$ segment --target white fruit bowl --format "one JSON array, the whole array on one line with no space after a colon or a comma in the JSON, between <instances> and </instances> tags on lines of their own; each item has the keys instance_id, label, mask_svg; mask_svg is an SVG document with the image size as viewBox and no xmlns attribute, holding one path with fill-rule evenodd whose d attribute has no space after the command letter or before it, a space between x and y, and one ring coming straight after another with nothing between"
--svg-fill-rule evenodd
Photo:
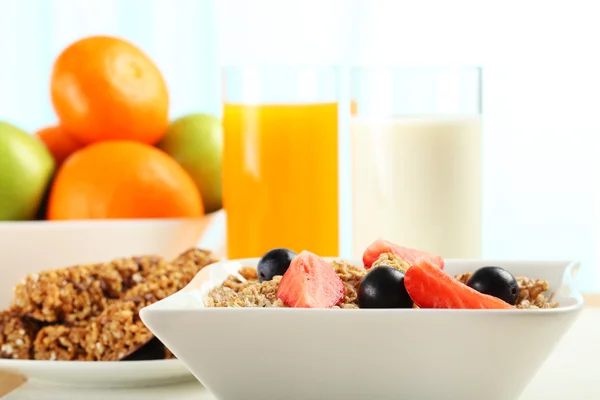
<instances>
[{"instance_id":1,"label":"white fruit bowl","mask_svg":"<svg viewBox=\"0 0 600 400\"><path fill-rule=\"evenodd\" d=\"M109 261L114 258L138 255L155 254L171 259L181 252L196 245L212 228L220 213L213 213L200 218L125 220L46 221L8 222L0 222L0 303L0 308L6 308L11 300L14 286L28 274L50 269L60 268L79 264Z\"/></svg>"},{"instance_id":2,"label":"white fruit bowl","mask_svg":"<svg viewBox=\"0 0 600 400\"><path fill-rule=\"evenodd\" d=\"M446 270L450 275L471 271L486 265L500 265L516 275L548 280L561 307L555 309L533 310L349 309L233 308L205 308L203 301L209 286L220 284L228 274L243 265L254 267L259 259L218 262L202 270L184 290L142 310L141 318L149 328L219 400L259 399L266 400L367 399L506 400L517 399L557 344L579 315L584 301L571 280L579 267L577 263L545 261L446 260Z\"/></svg>"}]
</instances>

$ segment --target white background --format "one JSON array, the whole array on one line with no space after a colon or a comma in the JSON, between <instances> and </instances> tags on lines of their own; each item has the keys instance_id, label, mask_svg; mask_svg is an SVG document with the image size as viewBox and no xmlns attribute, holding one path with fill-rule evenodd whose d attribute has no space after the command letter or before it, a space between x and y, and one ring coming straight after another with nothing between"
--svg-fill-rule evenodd
<instances>
[{"instance_id":1,"label":"white background","mask_svg":"<svg viewBox=\"0 0 600 400\"><path fill-rule=\"evenodd\" d=\"M583 261L584 270L579 281L584 290L600 290L598 249L600 164L595 156L599 153L600 61L598 54L600 30L594 1L522 1L239 0L0 0L0 117L32 131L55 121L48 99L48 78L53 59L66 44L86 34L119 34L141 46L158 62L171 89L173 117L191 111L220 112L218 66L224 64L299 62L313 64L338 64L345 67L358 64L478 64L484 67L484 256L503 258L576 258Z\"/></svg>"}]
</instances>

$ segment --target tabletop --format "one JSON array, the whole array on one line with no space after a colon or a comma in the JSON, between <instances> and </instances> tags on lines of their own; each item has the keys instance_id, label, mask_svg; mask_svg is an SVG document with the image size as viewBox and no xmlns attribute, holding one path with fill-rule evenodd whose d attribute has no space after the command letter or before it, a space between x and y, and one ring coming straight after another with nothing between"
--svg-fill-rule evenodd
<instances>
[{"instance_id":1,"label":"tabletop","mask_svg":"<svg viewBox=\"0 0 600 400\"><path fill-rule=\"evenodd\" d=\"M588 306L573 327L566 335L523 394L520 400L561 400L568 399L587 400L600 399L600 384L597 366L600 359L600 308L592 307L600 305L600 297L588 302ZM10 400L23 400L70 399L103 400L111 399L136 400L217 400L209 393L197 381L172 386L130 389L97 390L66 388L30 382L3 398Z\"/></svg>"}]
</instances>

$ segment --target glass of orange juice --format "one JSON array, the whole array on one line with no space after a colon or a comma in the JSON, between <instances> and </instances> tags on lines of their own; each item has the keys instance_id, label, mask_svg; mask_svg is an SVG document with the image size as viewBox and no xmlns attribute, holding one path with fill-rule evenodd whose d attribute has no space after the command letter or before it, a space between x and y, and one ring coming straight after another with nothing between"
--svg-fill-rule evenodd
<instances>
[{"instance_id":1,"label":"glass of orange juice","mask_svg":"<svg viewBox=\"0 0 600 400\"><path fill-rule=\"evenodd\" d=\"M271 67L225 68L223 72L223 94L224 100L223 119L224 141L223 166L223 200L227 218L227 255L229 259L261 256L271 249L281 247L298 252L306 250L325 256L337 256L339 252L338 179L338 71L333 68L287 67Z\"/></svg>"}]
</instances>

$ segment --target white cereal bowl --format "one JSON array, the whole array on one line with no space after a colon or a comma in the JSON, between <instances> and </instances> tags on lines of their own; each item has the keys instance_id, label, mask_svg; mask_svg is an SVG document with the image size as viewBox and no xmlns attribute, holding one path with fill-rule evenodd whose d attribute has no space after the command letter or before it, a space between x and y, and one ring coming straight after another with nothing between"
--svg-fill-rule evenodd
<instances>
[{"instance_id":1,"label":"white cereal bowl","mask_svg":"<svg viewBox=\"0 0 600 400\"><path fill-rule=\"evenodd\" d=\"M241 400L252 399L271 400L364 399L506 400L517 399L557 344L578 317L584 301L571 280L578 269L578 263L551 261L446 260L446 270L450 275L471 271L486 265L499 265L518 275L548 280L560 307L555 309L535 310L332 309L246 308L205 308L203 301L208 290L242 265L255 266L258 258L216 263L202 270L185 289L140 311L141 318L149 328L190 370L200 382L220 400Z\"/></svg>"},{"instance_id":2,"label":"white cereal bowl","mask_svg":"<svg viewBox=\"0 0 600 400\"><path fill-rule=\"evenodd\" d=\"M0 308L6 308L11 300L14 286L28 274L58 268L87 263L104 262L120 257L154 254L173 259L178 254L197 245L200 239L208 232L219 213L213 213L200 218L158 219L89 220L75 221L44 221L0 222L0 273L2 277L0 281Z\"/></svg>"}]
</instances>

